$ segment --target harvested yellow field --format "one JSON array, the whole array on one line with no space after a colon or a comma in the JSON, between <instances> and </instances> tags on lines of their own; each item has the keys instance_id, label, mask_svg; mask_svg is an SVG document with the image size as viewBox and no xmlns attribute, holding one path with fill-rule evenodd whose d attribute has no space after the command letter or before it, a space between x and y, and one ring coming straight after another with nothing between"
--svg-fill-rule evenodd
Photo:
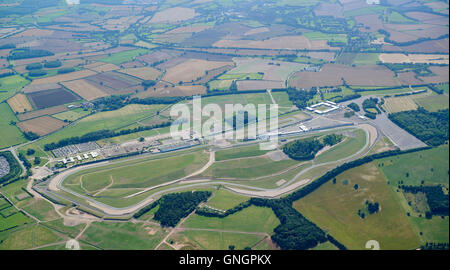
<instances>
[{"instance_id":1,"label":"harvested yellow field","mask_svg":"<svg viewBox=\"0 0 450 270\"><path fill-rule=\"evenodd\" d=\"M402 96L404 97L400 97L386 98L385 101L384 108L390 113L400 112L403 111L414 110L418 108L418 105L408 96Z\"/></svg>"},{"instance_id":2,"label":"harvested yellow field","mask_svg":"<svg viewBox=\"0 0 450 270\"><path fill-rule=\"evenodd\" d=\"M154 68L150 67L140 67L138 68L130 68L124 69L117 71L131 76L133 76L143 80L156 80L162 73L162 72Z\"/></svg>"},{"instance_id":3,"label":"harvested yellow field","mask_svg":"<svg viewBox=\"0 0 450 270\"><path fill-rule=\"evenodd\" d=\"M260 28L256 28L248 31L243 35L249 36L247 35L251 35L258 34L268 32L270 31L269 28L265 27L258 27Z\"/></svg>"},{"instance_id":4,"label":"harvested yellow field","mask_svg":"<svg viewBox=\"0 0 450 270\"><path fill-rule=\"evenodd\" d=\"M307 38L303 36L284 36L282 37L277 37L269 39L263 41L247 40L221 40L213 44L214 47L231 48L244 48L267 49L284 49L301 50L305 49L312 50L329 50L333 48L328 45L326 40L315 40L311 41Z\"/></svg>"},{"instance_id":5,"label":"harvested yellow field","mask_svg":"<svg viewBox=\"0 0 450 270\"><path fill-rule=\"evenodd\" d=\"M195 11L194 9L181 7L173 7L175 8L170 8L163 11L161 11L155 14L150 21L150 23L171 23L183 21L191 19L197 16L198 15Z\"/></svg>"},{"instance_id":6,"label":"harvested yellow field","mask_svg":"<svg viewBox=\"0 0 450 270\"><path fill-rule=\"evenodd\" d=\"M164 74L163 80L176 84L181 81L184 82L188 82L195 81L206 75L206 71L211 70L228 65L232 65L232 62L227 62L209 61L198 59L191 59L168 69L167 70L165 76Z\"/></svg>"},{"instance_id":7,"label":"harvested yellow field","mask_svg":"<svg viewBox=\"0 0 450 270\"><path fill-rule=\"evenodd\" d=\"M7 102L11 108L15 113L23 113L28 111L32 111L33 109L29 101L25 95L23 94L18 94L8 100Z\"/></svg>"},{"instance_id":8,"label":"harvested yellow field","mask_svg":"<svg viewBox=\"0 0 450 270\"><path fill-rule=\"evenodd\" d=\"M65 74L58 75L34 80L31 84L32 85L43 84L56 83L75 80L90 76L97 74L98 73L90 70L80 70L82 71L77 71Z\"/></svg>"},{"instance_id":9,"label":"harvested yellow field","mask_svg":"<svg viewBox=\"0 0 450 270\"><path fill-rule=\"evenodd\" d=\"M14 38L27 37L40 37L49 36L53 34L55 32L52 30L39 29L35 28L37 29L29 29L22 32L13 36Z\"/></svg>"},{"instance_id":10,"label":"harvested yellow field","mask_svg":"<svg viewBox=\"0 0 450 270\"><path fill-rule=\"evenodd\" d=\"M188 26L180 27L176 28L165 33L168 34L172 34L191 33L195 33L200 32L212 27L213 26L203 25L190 25L192 26Z\"/></svg>"},{"instance_id":11,"label":"harvested yellow field","mask_svg":"<svg viewBox=\"0 0 450 270\"><path fill-rule=\"evenodd\" d=\"M42 117L36 118L18 123L17 125L22 131L27 132L33 132L39 135L39 136L43 136L58 130L68 124L62 121L52 117L48 116L44 116Z\"/></svg>"},{"instance_id":12,"label":"harvested yellow field","mask_svg":"<svg viewBox=\"0 0 450 270\"><path fill-rule=\"evenodd\" d=\"M102 97L108 96L107 94L100 89L95 86L91 84L87 81L83 79L78 79L80 80L76 80L67 82L63 82L62 85L74 92L83 98L89 101Z\"/></svg>"},{"instance_id":13,"label":"harvested yellow field","mask_svg":"<svg viewBox=\"0 0 450 270\"><path fill-rule=\"evenodd\" d=\"M89 64L91 65L86 65L85 68L89 69L96 72L103 72L112 71L120 69L120 67L116 65L109 63L95 62L97 63Z\"/></svg>"},{"instance_id":14,"label":"harvested yellow field","mask_svg":"<svg viewBox=\"0 0 450 270\"><path fill-rule=\"evenodd\" d=\"M385 63L419 63L440 64L444 64L449 65L449 55L443 54L412 54L406 55L408 54L394 53L384 53L379 55L379 60Z\"/></svg>"}]
</instances>

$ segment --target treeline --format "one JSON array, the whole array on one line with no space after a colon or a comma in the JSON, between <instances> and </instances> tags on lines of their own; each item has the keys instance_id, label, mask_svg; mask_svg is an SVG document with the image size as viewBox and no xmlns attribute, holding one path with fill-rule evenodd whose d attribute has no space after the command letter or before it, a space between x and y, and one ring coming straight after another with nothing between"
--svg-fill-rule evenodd
<instances>
[{"instance_id":1,"label":"treeline","mask_svg":"<svg viewBox=\"0 0 450 270\"><path fill-rule=\"evenodd\" d=\"M70 73L75 71L75 68L71 67L66 67L64 68L58 69L57 73L59 74L63 74Z\"/></svg>"},{"instance_id":2,"label":"treeline","mask_svg":"<svg viewBox=\"0 0 450 270\"><path fill-rule=\"evenodd\" d=\"M19 152L18 157L22 162L22 163L27 170L31 169L32 165L31 164L25 156L25 155L22 154L24 153L20 153Z\"/></svg>"},{"instance_id":3,"label":"treeline","mask_svg":"<svg viewBox=\"0 0 450 270\"><path fill-rule=\"evenodd\" d=\"M449 137L449 109L441 110L437 112L430 112L421 107L416 110L400 112L389 114L388 118L400 127L413 135L422 141L432 146L437 146L445 143Z\"/></svg>"},{"instance_id":4,"label":"treeline","mask_svg":"<svg viewBox=\"0 0 450 270\"><path fill-rule=\"evenodd\" d=\"M355 103L353 102L349 104L348 103L347 107L351 108L353 111L358 112L360 111L360 107Z\"/></svg>"},{"instance_id":5,"label":"treeline","mask_svg":"<svg viewBox=\"0 0 450 270\"><path fill-rule=\"evenodd\" d=\"M79 137L77 136L64 139L57 142L53 142L49 144L44 144L44 150L47 151L55 150L55 149L70 145L75 144L85 143L102 139L125 135L139 132L153 129L158 128L166 127L171 125L171 122L164 122L162 123L144 127L140 126L133 129L127 129L116 132L117 131L106 130L102 130L88 133Z\"/></svg>"},{"instance_id":6,"label":"treeline","mask_svg":"<svg viewBox=\"0 0 450 270\"><path fill-rule=\"evenodd\" d=\"M350 94L352 95L348 95L341 97L339 97L334 99L333 98L334 102L339 103L355 99L359 98L362 96L359 94Z\"/></svg>"},{"instance_id":7,"label":"treeline","mask_svg":"<svg viewBox=\"0 0 450 270\"><path fill-rule=\"evenodd\" d=\"M323 231L316 225L307 219L300 213L292 207L292 204L285 200L281 199L277 200L273 200L256 198L249 199L253 205L263 207L268 207L272 209L277 217L280 221L280 225L274 229L274 234L270 237L275 243L283 249L290 250L304 250L312 248L327 241L326 233Z\"/></svg>"},{"instance_id":8,"label":"treeline","mask_svg":"<svg viewBox=\"0 0 450 270\"><path fill-rule=\"evenodd\" d=\"M314 98L314 97L317 93L317 89L305 90L299 90L295 88L289 88L287 89L287 93L289 97L289 100L300 109L303 109L307 107L310 100Z\"/></svg>"},{"instance_id":9,"label":"treeline","mask_svg":"<svg viewBox=\"0 0 450 270\"><path fill-rule=\"evenodd\" d=\"M401 185L400 187L404 192L416 194L420 192L424 193L426 196L428 204L431 212L425 215L430 218L432 214L433 215L440 215L449 216L449 196L444 193L442 189L442 186L438 185L434 186L411 186Z\"/></svg>"},{"instance_id":10,"label":"treeline","mask_svg":"<svg viewBox=\"0 0 450 270\"><path fill-rule=\"evenodd\" d=\"M50 56L54 55L54 53L46 50L34 49L25 48L21 48L21 49L11 51L10 55L6 58L9 60L15 60L32 58L36 58L41 57Z\"/></svg>"},{"instance_id":11,"label":"treeline","mask_svg":"<svg viewBox=\"0 0 450 270\"><path fill-rule=\"evenodd\" d=\"M141 99L137 98L132 98L130 99L129 95L116 95L114 96L110 96L97 99L93 103L96 109L102 111L110 111L119 109L127 105L132 104L152 105L157 104L167 104L167 105L176 103L186 99L186 97L150 97Z\"/></svg>"},{"instance_id":12,"label":"treeline","mask_svg":"<svg viewBox=\"0 0 450 270\"><path fill-rule=\"evenodd\" d=\"M16 159L11 152L7 151L8 152L0 152L0 157L4 157L7 162L8 162L9 166L9 173L0 178L0 184L11 180L19 176L22 172L22 168Z\"/></svg>"},{"instance_id":13,"label":"treeline","mask_svg":"<svg viewBox=\"0 0 450 270\"><path fill-rule=\"evenodd\" d=\"M37 134L33 132L29 131L30 132L23 132L24 137L28 140L32 141L38 139L40 136Z\"/></svg>"},{"instance_id":14,"label":"treeline","mask_svg":"<svg viewBox=\"0 0 450 270\"><path fill-rule=\"evenodd\" d=\"M329 134L324 137L321 141L315 138L310 138L298 140L293 141L288 143L283 146L283 152L287 155L292 159L301 161L314 159L315 155L326 145L332 146L342 141L344 137L343 135L333 134Z\"/></svg>"},{"instance_id":15,"label":"treeline","mask_svg":"<svg viewBox=\"0 0 450 270\"><path fill-rule=\"evenodd\" d=\"M188 216L201 202L205 202L211 195L211 191L198 191L192 192L188 192L167 194L160 198L159 203L159 209L155 214L154 219L160 222L162 226L166 226L175 227L181 219Z\"/></svg>"},{"instance_id":16,"label":"treeline","mask_svg":"<svg viewBox=\"0 0 450 270\"><path fill-rule=\"evenodd\" d=\"M203 207L196 210L196 214L203 216L209 217L213 217L224 218L230 215L238 212L252 205L253 204L249 201L244 201L246 202L241 203L234 207L229 209L224 212L220 212L213 209L207 207Z\"/></svg>"},{"instance_id":17,"label":"treeline","mask_svg":"<svg viewBox=\"0 0 450 270\"><path fill-rule=\"evenodd\" d=\"M283 147L283 152L287 155L292 159L301 161L314 159L314 158L318 151L320 151L324 146L320 141L314 138L309 138L307 139L298 140L285 144Z\"/></svg>"},{"instance_id":18,"label":"treeline","mask_svg":"<svg viewBox=\"0 0 450 270\"><path fill-rule=\"evenodd\" d=\"M7 49L12 49L16 48L16 45L12 43L8 43L6 44L0 45L0 50Z\"/></svg>"},{"instance_id":19,"label":"treeline","mask_svg":"<svg viewBox=\"0 0 450 270\"><path fill-rule=\"evenodd\" d=\"M449 250L449 243L432 243L426 242L424 246L423 244L421 247L422 250Z\"/></svg>"}]
</instances>

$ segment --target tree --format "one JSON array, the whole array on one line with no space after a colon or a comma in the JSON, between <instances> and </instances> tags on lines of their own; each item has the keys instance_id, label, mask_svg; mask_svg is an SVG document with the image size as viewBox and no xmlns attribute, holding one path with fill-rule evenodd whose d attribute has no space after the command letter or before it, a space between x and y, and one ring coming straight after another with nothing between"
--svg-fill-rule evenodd
<instances>
[{"instance_id":1,"label":"tree","mask_svg":"<svg viewBox=\"0 0 450 270\"><path fill-rule=\"evenodd\" d=\"M34 161L34 165L36 165L40 164L41 160L40 157L35 157Z\"/></svg>"},{"instance_id":2,"label":"tree","mask_svg":"<svg viewBox=\"0 0 450 270\"><path fill-rule=\"evenodd\" d=\"M228 249L229 247L229 250L234 250L235 248L235 246L233 245L229 245Z\"/></svg>"},{"instance_id":3,"label":"tree","mask_svg":"<svg viewBox=\"0 0 450 270\"><path fill-rule=\"evenodd\" d=\"M33 155L35 152L35 150L30 148L29 150L28 148L26 153L29 157L29 155Z\"/></svg>"}]
</instances>

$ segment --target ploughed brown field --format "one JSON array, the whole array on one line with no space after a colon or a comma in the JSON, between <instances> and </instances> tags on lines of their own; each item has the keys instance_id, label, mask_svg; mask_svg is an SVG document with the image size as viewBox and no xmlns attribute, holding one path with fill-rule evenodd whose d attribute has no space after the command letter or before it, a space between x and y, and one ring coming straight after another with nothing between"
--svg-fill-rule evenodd
<instances>
[{"instance_id":1,"label":"ploughed brown field","mask_svg":"<svg viewBox=\"0 0 450 270\"><path fill-rule=\"evenodd\" d=\"M69 91L62 88L57 89L47 90L44 91L34 92L27 95L30 100L33 104L35 108L40 109L51 107L68 103L76 101L80 99L80 98Z\"/></svg>"},{"instance_id":2,"label":"ploughed brown field","mask_svg":"<svg viewBox=\"0 0 450 270\"><path fill-rule=\"evenodd\" d=\"M68 123L49 116L41 116L43 117L35 118L18 123L17 125L22 131L27 132L33 132L39 135L39 136L43 136L53 132L59 129L68 124Z\"/></svg>"}]
</instances>

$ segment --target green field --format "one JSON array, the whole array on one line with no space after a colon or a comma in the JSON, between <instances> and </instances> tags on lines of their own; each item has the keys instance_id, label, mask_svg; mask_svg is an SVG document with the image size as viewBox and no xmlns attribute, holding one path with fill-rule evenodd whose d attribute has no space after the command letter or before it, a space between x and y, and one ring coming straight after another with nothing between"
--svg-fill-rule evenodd
<instances>
[{"instance_id":1,"label":"green field","mask_svg":"<svg viewBox=\"0 0 450 270\"><path fill-rule=\"evenodd\" d=\"M43 226L39 225L31 225L33 226L28 226L22 229L9 234L0 245L0 250L21 250L39 247L40 246L50 244L57 241L62 239L49 229Z\"/></svg>"},{"instance_id":2,"label":"green field","mask_svg":"<svg viewBox=\"0 0 450 270\"><path fill-rule=\"evenodd\" d=\"M225 74L219 77L220 80L260 80L263 78L263 75L258 73L241 73L237 74Z\"/></svg>"},{"instance_id":3,"label":"green field","mask_svg":"<svg viewBox=\"0 0 450 270\"><path fill-rule=\"evenodd\" d=\"M308 38L310 40L326 40L332 42L338 42L347 43L347 35L345 34L330 34L319 32L308 32L303 34L305 35L304 36Z\"/></svg>"},{"instance_id":4,"label":"green field","mask_svg":"<svg viewBox=\"0 0 450 270\"><path fill-rule=\"evenodd\" d=\"M2 102L13 96L16 92L26 85L29 84L29 81L19 75L12 75L14 76L9 76L2 78L0 78L0 102Z\"/></svg>"},{"instance_id":5,"label":"green field","mask_svg":"<svg viewBox=\"0 0 450 270\"><path fill-rule=\"evenodd\" d=\"M192 231L188 230L181 233L181 234L189 239L193 243L197 245L202 249L207 250L228 250L230 246L234 246L236 250L241 250L247 247L251 247L263 239L265 237L262 235L258 235L239 233L220 232L212 231Z\"/></svg>"},{"instance_id":6,"label":"green field","mask_svg":"<svg viewBox=\"0 0 450 270\"><path fill-rule=\"evenodd\" d=\"M343 159L356 153L363 148L367 140L365 132L361 130L355 130L352 132L354 137L347 137L340 143L334 146L330 149L317 156L314 161L317 163L324 163L338 160Z\"/></svg>"},{"instance_id":7,"label":"green field","mask_svg":"<svg viewBox=\"0 0 450 270\"><path fill-rule=\"evenodd\" d=\"M274 161L267 157L253 157L255 158L250 158L217 162L215 163L201 175L205 177L220 178L245 179L250 179L258 177L262 177L270 175L279 172L295 165L299 163L299 162L292 160L288 160Z\"/></svg>"},{"instance_id":8,"label":"green field","mask_svg":"<svg viewBox=\"0 0 450 270\"><path fill-rule=\"evenodd\" d=\"M376 53L358 53L354 59L353 60L353 64L358 65L356 66L363 65L374 65L378 62L380 61L378 57L380 55Z\"/></svg>"},{"instance_id":9,"label":"green field","mask_svg":"<svg viewBox=\"0 0 450 270\"><path fill-rule=\"evenodd\" d=\"M159 226L149 225L142 223L134 224L130 222L108 222L104 221L102 222L93 222L90 226L84 233L80 239L98 248L112 250L124 249L131 250L143 250L154 249L163 238L165 234Z\"/></svg>"},{"instance_id":10,"label":"green field","mask_svg":"<svg viewBox=\"0 0 450 270\"><path fill-rule=\"evenodd\" d=\"M250 146L233 148L225 150L221 150L216 152L215 160L218 161L240 158L251 157L260 156L265 154L270 151L262 150L260 150L260 148L259 144L255 144L257 145L252 145Z\"/></svg>"},{"instance_id":11,"label":"green field","mask_svg":"<svg viewBox=\"0 0 450 270\"><path fill-rule=\"evenodd\" d=\"M110 56L100 59L98 60L100 61L114 64L118 65L127 62L131 61L136 57L142 55L143 55L149 52L147 49L134 49L136 50L132 50L115 53Z\"/></svg>"},{"instance_id":12,"label":"green field","mask_svg":"<svg viewBox=\"0 0 450 270\"><path fill-rule=\"evenodd\" d=\"M210 200L208 200L207 205L211 207L223 210L226 210L234 207L241 203L246 202L249 198L250 197L240 195L227 190L223 188L221 188L214 192L214 193Z\"/></svg>"},{"instance_id":13,"label":"green field","mask_svg":"<svg viewBox=\"0 0 450 270\"><path fill-rule=\"evenodd\" d=\"M72 122L77 120L90 114L90 111L85 111L85 110L81 108L78 108L76 109L60 113L53 115L53 117L57 118L57 119L70 121Z\"/></svg>"},{"instance_id":14,"label":"green field","mask_svg":"<svg viewBox=\"0 0 450 270\"><path fill-rule=\"evenodd\" d=\"M379 165L382 172L390 182L393 187L397 187L399 181L403 181L405 185L421 185L422 180L426 184L440 184L449 187L449 174L448 176L449 165L448 160L449 150L448 146L440 146L442 147L434 148L429 150L421 151L417 153L412 153L378 160L377 163Z\"/></svg>"},{"instance_id":15,"label":"green field","mask_svg":"<svg viewBox=\"0 0 450 270\"><path fill-rule=\"evenodd\" d=\"M187 175L202 167L208 162L209 155L198 152L195 153L189 154L169 158L153 160L148 158L126 161L102 167L88 169L69 176L64 182L64 186L72 188L76 185L78 191L81 191L93 193L102 189L110 185L108 197L115 197L123 195L121 191L117 194L112 193L114 189L127 188L143 188L152 186L175 180ZM107 197L104 192L101 197Z\"/></svg>"},{"instance_id":16,"label":"green field","mask_svg":"<svg viewBox=\"0 0 450 270\"><path fill-rule=\"evenodd\" d=\"M189 228L193 228L214 229L235 231L250 232L264 232L269 234L272 233L274 228L280 224L278 219L270 208L266 208L251 206L241 211L223 218L205 217L194 214L183 223L183 227Z\"/></svg>"},{"instance_id":17,"label":"green field","mask_svg":"<svg viewBox=\"0 0 450 270\"><path fill-rule=\"evenodd\" d=\"M0 139L0 149L19 144L23 143L27 141L17 126L11 125L11 121L18 123L18 121L16 117L13 113L8 104L4 103L0 103L0 114L2 117L2 121L0 121L0 128L1 132Z\"/></svg>"},{"instance_id":18,"label":"green field","mask_svg":"<svg viewBox=\"0 0 450 270\"><path fill-rule=\"evenodd\" d=\"M437 111L443 109L448 109L449 107L449 99L441 95L429 95L431 96L419 97L413 97L414 102L418 105L424 108L429 111Z\"/></svg>"},{"instance_id":19,"label":"green field","mask_svg":"<svg viewBox=\"0 0 450 270\"><path fill-rule=\"evenodd\" d=\"M86 117L75 123L60 130L37 142L37 145L43 147L46 143L56 142L65 138L83 135L87 133L107 129L112 130L116 130L129 125L141 119L155 115L156 112L165 107L162 105L139 105L133 104L124 107L118 110L112 111L100 112Z\"/></svg>"},{"instance_id":20,"label":"green field","mask_svg":"<svg viewBox=\"0 0 450 270\"><path fill-rule=\"evenodd\" d=\"M365 249L365 243L370 240L378 240L381 249L413 249L418 247L420 243L418 237L414 231L404 211L387 184L386 180L379 170L375 163L370 163L347 171L339 175L335 185L331 180L312 193L294 203L294 207L309 219L328 232L336 239L350 249ZM366 199L380 204L380 212L368 215L363 219L357 214L358 210L364 208ZM356 183L359 189L353 188Z\"/></svg>"}]
</instances>

